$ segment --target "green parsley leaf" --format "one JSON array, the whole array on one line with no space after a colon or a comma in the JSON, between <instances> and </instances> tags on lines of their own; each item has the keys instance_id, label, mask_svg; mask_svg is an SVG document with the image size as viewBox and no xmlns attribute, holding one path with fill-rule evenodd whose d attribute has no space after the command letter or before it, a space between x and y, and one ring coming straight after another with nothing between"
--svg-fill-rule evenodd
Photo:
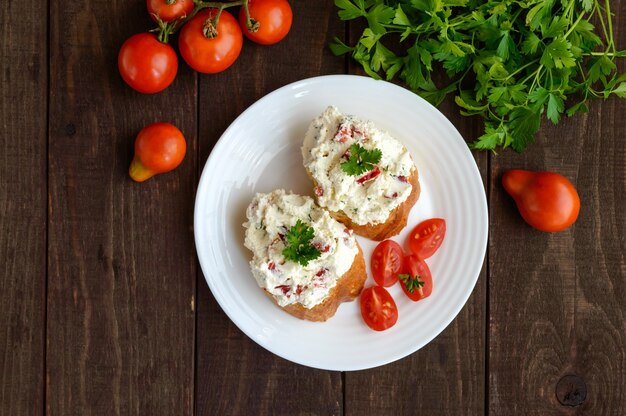
<instances>
[{"instance_id":1,"label":"green parsley leaf","mask_svg":"<svg viewBox=\"0 0 626 416\"><path fill-rule=\"evenodd\" d=\"M549 45L547 45L541 58L540 63L549 69L555 68L559 69L568 67L572 67L576 65L576 61L573 59L573 55L571 51L571 43L562 37L554 39Z\"/></svg>"},{"instance_id":2,"label":"green parsley leaf","mask_svg":"<svg viewBox=\"0 0 626 416\"><path fill-rule=\"evenodd\" d=\"M394 18L396 14L394 9L383 4L378 4L372 9L368 12L367 17L368 23L373 32L377 34L382 34L386 33L385 25L391 23Z\"/></svg>"},{"instance_id":3,"label":"green parsley leaf","mask_svg":"<svg viewBox=\"0 0 626 416\"><path fill-rule=\"evenodd\" d=\"M356 143L350 146L349 151L349 156L348 160L341 163L340 165L342 170L350 176L358 176L374 169L375 165L380 162L383 153L378 149L368 150Z\"/></svg>"},{"instance_id":4,"label":"green parsley leaf","mask_svg":"<svg viewBox=\"0 0 626 416\"><path fill-rule=\"evenodd\" d=\"M537 51L540 44L541 44L541 40L536 34L531 32L524 40L522 44L522 52L527 55L534 55Z\"/></svg>"},{"instance_id":5,"label":"green parsley leaf","mask_svg":"<svg viewBox=\"0 0 626 416\"><path fill-rule=\"evenodd\" d=\"M406 288L409 293L414 293L415 290L418 290L424 286L424 282L421 280L421 276L417 275L413 277L409 274L399 274L398 277L404 284Z\"/></svg>"},{"instance_id":6,"label":"green parsley leaf","mask_svg":"<svg viewBox=\"0 0 626 416\"><path fill-rule=\"evenodd\" d=\"M549 96L547 110L547 116L554 124L558 123L560 119L560 115L564 110L564 102L562 97L556 94L550 92Z\"/></svg>"},{"instance_id":7,"label":"green parsley leaf","mask_svg":"<svg viewBox=\"0 0 626 416\"><path fill-rule=\"evenodd\" d=\"M332 53L337 56L345 54L353 51L354 49L355 48L349 46L342 42L339 38L335 37L329 46L331 50Z\"/></svg>"},{"instance_id":8,"label":"green parsley leaf","mask_svg":"<svg viewBox=\"0 0 626 416\"><path fill-rule=\"evenodd\" d=\"M409 19L403 10L401 6L402 5L398 5L395 11L395 16L392 23L405 26L410 26L411 23Z\"/></svg>"},{"instance_id":9,"label":"green parsley leaf","mask_svg":"<svg viewBox=\"0 0 626 416\"><path fill-rule=\"evenodd\" d=\"M285 259L301 264L302 266L306 266L309 262L316 259L321 256L321 252L310 243L314 237L314 232L313 228L307 225L299 219L298 219L295 225L291 227L285 237L286 241L286 245L282 252Z\"/></svg>"},{"instance_id":10,"label":"green parsley leaf","mask_svg":"<svg viewBox=\"0 0 626 416\"><path fill-rule=\"evenodd\" d=\"M519 152L523 151L534 138L534 136L539 129L541 120L540 114L535 112L530 109L521 107L511 113L509 120L510 126L510 133L513 139L512 147Z\"/></svg>"},{"instance_id":11,"label":"green parsley leaf","mask_svg":"<svg viewBox=\"0 0 626 416\"><path fill-rule=\"evenodd\" d=\"M340 10L338 14L342 20L351 20L361 16L366 16L366 13L364 9L364 5L362 1L361 2L360 7L355 5L354 3L349 0L335 0L335 4Z\"/></svg>"},{"instance_id":12,"label":"green parsley leaf","mask_svg":"<svg viewBox=\"0 0 626 416\"><path fill-rule=\"evenodd\" d=\"M571 107L566 111L567 116L570 117L576 113L587 113L589 110L584 101L578 103Z\"/></svg>"},{"instance_id":13,"label":"green parsley leaf","mask_svg":"<svg viewBox=\"0 0 626 416\"><path fill-rule=\"evenodd\" d=\"M624 98L626 98L626 82L621 82L618 87L611 91L611 92L619 97Z\"/></svg>"}]
</instances>

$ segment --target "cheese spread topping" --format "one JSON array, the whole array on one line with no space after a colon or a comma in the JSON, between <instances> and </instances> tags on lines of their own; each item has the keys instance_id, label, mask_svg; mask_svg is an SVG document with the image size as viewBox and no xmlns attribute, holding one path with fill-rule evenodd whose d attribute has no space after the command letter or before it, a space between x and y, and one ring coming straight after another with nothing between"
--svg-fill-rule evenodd
<instances>
[{"instance_id":1,"label":"cheese spread topping","mask_svg":"<svg viewBox=\"0 0 626 416\"><path fill-rule=\"evenodd\" d=\"M274 296L280 306L299 303L306 308L311 308L321 303L336 284L337 280L349 270L358 252L356 240L351 230L335 220L323 209L316 205L311 197L288 193L281 189L267 194L258 193L247 209L247 222L242 225L246 228L244 245L254 253L249 265L259 286ZM304 266L297 262L285 259L283 252L287 243L285 236L299 219L314 229L314 236L310 243L320 251L321 255Z\"/></svg>"},{"instance_id":2,"label":"cheese spread topping","mask_svg":"<svg viewBox=\"0 0 626 416\"><path fill-rule=\"evenodd\" d=\"M392 211L408 198L412 190L412 186L408 180L414 165L408 150L397 140L388 133L375 127L371 121L365 121L353 116L341 114L336 107L330 106L311 123L305 136L302 152L305 167L316 182L315 192L319 205L336 212L342 211L355 223L360 225L385 222ZM340 166L350 158L350 147L354 143L368 150L379 149L382 153L381 159L370 171L358 176L350 176Z\"/></svg>"}]
</instances>

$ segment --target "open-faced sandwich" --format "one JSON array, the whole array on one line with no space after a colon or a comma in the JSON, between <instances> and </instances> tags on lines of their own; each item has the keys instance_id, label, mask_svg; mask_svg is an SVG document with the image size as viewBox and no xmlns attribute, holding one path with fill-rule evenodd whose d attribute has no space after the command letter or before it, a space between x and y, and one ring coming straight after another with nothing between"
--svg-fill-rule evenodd
<instances>
[{"instance_id":1,"label":"open-faced sandwich","mask_svg":"<svg viewBox=\"0 0 626 416\"><path fill-rule=\"evenodd\" d=\"M336 107L330 106L310 124L303 143L302 152L306 171L314 183L314 191L319 205L329 210L330 214L358 234L374 240L383 240L398 233L405 227L410 210L419 197L420 191L417 169L407 149L388 133L375 127L372 122L361 120L353 116L341 114Z\"/></svg>"},{"instance_id":2,"label":"open-faced sandwich","mask_svg":"<svg viewBox=\"0 0 626 416\"><path fill-rule=\"evenodd\" d=\"M293 316L312 321L325 321L334 315L340 303L353 300L360 294L366 279L365 263L361 249L351 231L331 217L327 211L319 207L311 197L288 193L283 190L276 190L267 194L257 193L247 210L247 222L243 224L245 228L245 246L252 251L251 270L258 284L275 304Z\"/></svg>"}]
</instances>

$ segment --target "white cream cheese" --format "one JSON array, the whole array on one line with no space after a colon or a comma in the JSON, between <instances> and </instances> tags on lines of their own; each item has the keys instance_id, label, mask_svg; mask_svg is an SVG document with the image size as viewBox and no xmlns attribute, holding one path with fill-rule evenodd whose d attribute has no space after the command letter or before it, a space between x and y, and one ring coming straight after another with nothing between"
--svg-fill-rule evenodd
<instances>
[{"instance_id":1,"label":"white cream cheese","mask_svg":"<svg viewBox=\"0 0 626 416\"><path fill-rule=\"evenodd\" d=\"M351 231L331 217L328 212L316 205L311 197L288 193L280 189L267 194L257 193L247 210L247 222L242 225L246 228L244 245L254 253L249 265L259 286L273 295L280 306L299 303L306 308L311 308L320 303L325 299L340 277L350 269L358 250L356 240ZM282 253L285 247L285 235L299 219L314 229L314 237L311 243L321 252L321 256L311 261L305 266L285 258Z\"/></svg>"},{"instance_id":2,"label":"white cream cheese","mask_svg":"<svg viewBox=\"0 0 626 416\"><path fill-rule=\"evenodd\" d=\"M336 212L342 211L355 223L360 225L385 222L392 211L408 198L412 190L412 185L407 181L414 166L408 150L397 140L388 133L379 129L370 121L365 121L353 116L341 114L336 107L330 106L318 117L310 125L305 136L302 151L305 167L318 184L315 190L319 205ZM368 150L379 149L382 153L381 161L376 165L380 173L367 181L365 175L351 176L342 170L341 163L346 161L350 146L356 143Z\"/></svg>"}]
</instances>

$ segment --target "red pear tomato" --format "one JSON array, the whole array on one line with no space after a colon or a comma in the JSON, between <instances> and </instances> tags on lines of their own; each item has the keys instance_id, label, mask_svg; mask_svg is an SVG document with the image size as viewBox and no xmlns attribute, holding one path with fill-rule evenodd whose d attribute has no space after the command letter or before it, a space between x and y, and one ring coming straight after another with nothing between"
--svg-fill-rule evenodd
<instances>
[{"instance_id":1,"label":"red pear tomato","mask_svg":"<svg viewBox=\"0 0 626 416\"><path fill-rule=\"evenodd\" d=\"M170 45L160 42L154 34L148 33L139 33L128 38L121 48L118 57L118 69L125 82L134 89L142 93L156 93L162 91L173 82L177 74L178 64L176 53Z\"/></svg>"},{"instance_id":2,"label":"red pear tomato","mask_svg":"<svg viewBox=\"0 0 626 416\"><path fill-rule=\"evenodd\" d=\"M168 172L176 168L182 161L186 152L186 141L181 131L173 125L168 123L154 123L147 126L140 131L135 141L134 147L135 151L134 157L129 168L129 174L134 181L142 182L157 174Z\"/></svg>"},{"instance_id":3,"label":"red pear tomato","mask_svg":"<svg viewBox=\"0 0 626 416\"><path fill-rule=\"evenodd\" d=\"M400 245L392 240L385 240L377 245L373 252L371 259L371 266L374 279L378 285L385 287L389 287L395 284L398 280L398 275L402 270L404 254Z\"/></svg>"},{"instance_id":4,"label":"red pear tomato","mask_svg":"<svg viewBox=\"0 0 626 416\"><path fill-rule=\"evenodd\" d=\"M399 276L402 289L409 298L414 301L418 301L431 295L433 287L432 276L430 270L425 262L415 255L410 255L405 257L404 262L404 273Z\"/></svg>"},{"instance_id":5,"label":"red pear tomato","mask_svg":"<svg viewBox=\"0 0 626 416\"><path fill-rule=\"evenodd\" d=\"M521 215L528 224L539 230L549 232L555 232L563 230L570 226L577 220L580 209L580 198L573 184L566 178L558 173L548 172L534 172L523 170L510 170L503 175L502 180L503 187L513 198Z\"/></svg>"},{"instance_id":6,"label":"red pear tomato","mask_svg":"<svg viewBox=\"0 0 626 416\"><path fill-rule=\"evenodd\" d=\"M251 40L256 43L266 45L274 44L280 41L289 33L292 23L293 17L292 10L289 4L286 0L250 0L248 4L250 17L253 21L253 24L258 24L258 29L251 31L247 26L247 19L244 6L241 8L239 14L239 21L244 34Z\"/></svg>"},{"instance_id":7,"label":"red pear tomato","mask_svg":"<svg viewBox=\"0 0 626 416\"><path fill-rule=\"evenodd\" d=\"M408 244L412 253L416 255L421 259L425 259L432 256L442 244L446 230L446 224L444 219L438 218L431 218L420 223L413 229L408 238Z\"/></svg>"},{"instance_id":8,"label":"red pear tomato","mask_svg":"<svg viewBox=\"0 0 626 416\"><path fill-rule=\"evenodd\" d=\"M156 21L156 16L164 22L170 22L187 15L192 12L194 5L193 0L147 0L147 9L151 18Z\"/></svg>"},{"instance_id":9,"label":"red pear tomato","mask_svg":"<svg viewBox=\"0 0 626 416\"><path fill-rule=\"evenodd\" d=\"M200 12L183 26L179 35L179 50L183 58L191 68L199 72L211 74L223 71L232 65L239 56L242 48L243 38L241 30L237 21L231 14L224 10L221 13L216 28L212 25L218 9L207 9Z\"/></svg>"},{"instance_id":10,"label":"red pear tomato","mask_svg":"<svg viewBox=\"0 0 626 416\"><path fill-rule=\"evenodd\" d=\"M366 324L371 328L377 331L383 331L393 326L397 322L398 316L398 311L395 302L387 290L379 286L372 286L363 290L360 296L360 307L362 316Z\"/></svg>"}]
</instances>

